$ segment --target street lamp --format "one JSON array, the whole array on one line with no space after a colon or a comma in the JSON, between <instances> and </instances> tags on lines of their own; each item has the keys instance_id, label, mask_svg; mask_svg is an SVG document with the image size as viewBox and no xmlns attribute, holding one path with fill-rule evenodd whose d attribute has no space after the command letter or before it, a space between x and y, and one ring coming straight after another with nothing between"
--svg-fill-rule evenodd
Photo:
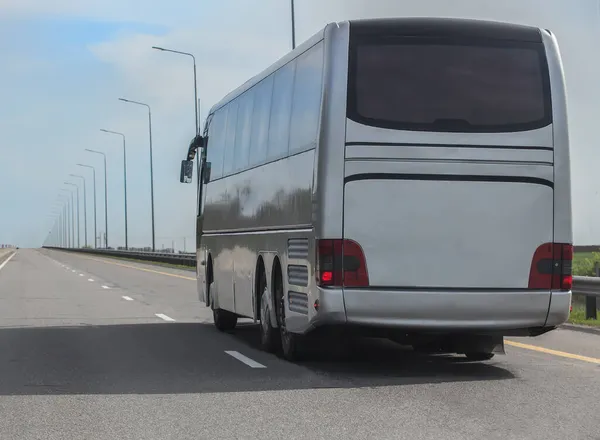
<instances>
[{"instance_id":1,"label":"street lamp","mask_svg":"<svg viewBox=\"0 0 600 440\"><path fill-rule=\"evenodd\" d=\"M125 234L125 249L128 250L128 232L127 209L127 171L126 148L126 139L124 134L119 132L104 129L100 129L100 131L107 133L121 136L123 140L123 157L124 179L124 198Z\"/></svg>"},{"instance_id":2,"label":"street lamp","mask_svg":"<svg viewBox=\"0 0 600 440\"><path fill-rule=\"evenodd\" d=\"M89 149L85 149L85 151L93 153L102 155L104 160L104 164L105 196L105 248L109 249L108 248L108 228L107 201L107 176L106 157L105 153L95 150Z\"/></svg>"},{"instance_id":3,"label":"street lamp","mask_svg":"<svg viewBox=\"0 0 600 440\"><path fill-rule=\"evenodd\" d=\"M94 248L97 248L97 208L96 187L96 178L95 169L93 166L81 164L77 164L77 166L88 168L92 169L93 173L93 178L94 200Z\"/></svg>"},{"instance_id":4,"label":"street lamp","mask_svg":"<svg viewBox=\"0 0 600 440\"><path fill-rule=\"evenodd\" d=\"M58 240L57 247L62 247L63 238L62 219L62 210L63 212L62 206L57 206L57 203L61 203L57 201L54 203L53 208L57 210L55 213L58 216L57 221L57 236Z\"/></svg>"},{"instance_id":5,"label":"street lamp","mask_svg":"<svg viewBox=\"0 0 600 440\"><path fill-rule=\"evenodd\" d=\"M69 193L71 197L70 207L70 211L71 217L68 221L70 222L71 235L70 238L70 248L74 248L75 246L75 225L74 202L73 191L71 190L65 189L63 188L60 190ZM67 204L69 203L68 198L67 196Z\"/></svg>"},{"instance_id":6,"label":"street lamp","mask_svg":"<svg viewBox=\"0 0 600 440\"><path fill-rule=\"evenodd\" d=\"M48 238L50 245L56 247L60 247L60 232L59 228L60 224L60 211L52 211L50 215L54 222L52 229Z\"/></svg>"},{"instance_id":7,"label":"street lamp","mask_svg":"<svg viewBox=\"0 0 600 440\"><path fill-rule=\"evenodd\" d=\"M69 182L63 182L67 185L76 187L77 201L77 247L80 248L80 211L79 198L80 200L79 193L79 186L73 183Z\"/></svg>"},{"instance_id":8,"label":"street lamp","mask_svg":"<svg viewBox=\"0 0 600 440\"><path fill-rule=\"evenodd\" d=\"M84 203L84 224L85 246L87 247L88 243L87 224L87 202L86 185L86 181L84 176L74 174L70 174L71 177L74 177L82 179L83 183Z\"/></svg>"},{"instance_id":9,"label":"street lamp","mask_svg":"<svg viewBox=\"0 0 600 440\"><path fill-rule=\"evenodd\" d=\"M200 130L199 129L198 101L197 86L196 60L194 55L190 53L170 49L154 46L152 48L160 51L169 52L182 55L191 57L193 61L194 84L195 108L195 119L196 135L198 135Z\"/></svg>"},{"instance_id":10,"label":"street lamp","mask_svg":"<svg viewBox=\"0 0 600 440\"><path fill-rule=\"evenodd\" d=\"M291 16L292 36L292 49L295 49L296 45L295 26L295 11L294 0L291 0Z\"/></svg>"},{"instance_id":11,"label":"street lamp","mask_svg":"<svg viewBox=\"0 0 600 440\"><path fill-rule=\"evenodd\" d=\"M191 57L193 61L193 68L194 90L195 117L195 124L196 136L200 134L198 107L197 79L196 59L194 55L190 53L154 46L151 48L158 50L186 56ZM199 154L197 154L196 157L197 179L200 180L200 161ZM200 188L200 184L199 182L197 193L197 197L199 197Z\"/></svg>"},{"instance_id":12,"label":"street lamp","mask_svg":"<svg viewBox=\"0 0 600 440\"><path fill-rule=\"evenodd\" d=\"M152 132L151 113L151 109L149 105L144 103L121 98L118 100L128 103L130 103L147 107L148 111L149 121L149 140L150 162L150 173L151 195L151 213L152 235L152 250L155 251L155 227L154 204L153 175L153 164L152 141Z\"/></svg>"},{"instance_id":13,"label":"street lamp","mask_svg":"<svg viewBox=\"0 0 600 440\"><path fill-rule=\"evenodd\" d=\"M62 204L63 214L63 228L65 247L70 249L71 243L71 238L69 229L69 202L68 197L66 199L62 198L67 196L61 196L59 194L60 199L59 199ZM60 191L66 191L68 190L62 189Z\"/></svg>"}]
</instances>

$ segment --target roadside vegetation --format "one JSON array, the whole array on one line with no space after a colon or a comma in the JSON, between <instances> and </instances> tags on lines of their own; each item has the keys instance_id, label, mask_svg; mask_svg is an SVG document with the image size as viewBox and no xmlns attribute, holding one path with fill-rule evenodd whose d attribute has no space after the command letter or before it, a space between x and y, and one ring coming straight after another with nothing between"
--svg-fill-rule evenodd
<instances>
[{"instance_id":1,"label":"roadside vegetation","mask_svg":"<svg viewBox=\"0 0 600 440\"><path fill-rule=\"evenodd\" d=\"M600 252L575 252L573 260L573 276L595 276L594 272L594 268L596 263L600 264Z\"/></svg>"},{"instance_id":2,"label":"roadside vegetation","mask_svg":"<svg viewBox=\"0 0 600 440\"><path fill-rule=\"evenodd\" d=\"M573 303L573 309L570 315L568 322L573 324L590 326L600 328L600 320L585 320L585 305ZM600 310L597 315L600 316Z\"/></svg>"},{"instance_id":3,"label":"roadside vegetation","mask_svg":"<svg viewBox=\"0 0 600 440\"><path fill-rule=\"evenodd\" d=\"M600 252L577 252L574 254L573 265L573 276L595 276L595 265L600 263ZM585 320L585 297L578 295L574 295L572 304L573 308L569 318L569 323L596 327L600 327L600 320ZM600 310L598 314L600 317Z\"/></svg>"}]
</instances>

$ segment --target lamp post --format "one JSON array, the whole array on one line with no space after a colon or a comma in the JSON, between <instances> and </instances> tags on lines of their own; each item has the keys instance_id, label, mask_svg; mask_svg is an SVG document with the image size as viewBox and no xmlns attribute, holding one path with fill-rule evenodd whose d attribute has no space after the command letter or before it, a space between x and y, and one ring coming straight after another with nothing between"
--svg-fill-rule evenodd
<instances>
[{"instance_id":1,"label":"lamp post","mask_svg":"<svg viewBox=\"0 0 600 440\"><path fill-rule=\"evenodd\" d=\"M69 248L73 248L75 240L75 232L74 221L75 217L74 212L74 202L73 191L62 188L61 191L70 193L71 198L70 205L70 219L67 211L67 221L70 225ZM67 196L67 206L69 206L69 201Z\"/></svg>"},{"instance_id":2,"label":"lamp post","mask_svg":"<svg viewBox=\"0 0 600 440\"><path fill-rule=\"evenodd\" d=\"M124 181L124 213L125 219L124 217L125 227L125 249L128 250L128 231L127 208L127 170L126 147L126 139L124 134L119 132L104 129L100 129L100 131L107 133L121 136L123 140L123 159Z\"/></svg>"},{"instance_id":3,"label":"lamp post","mask_svg":"<svg viewBox=\"0 0 600 440\"><path fill-rule=\"evenodd\" d=\"M194 91L195 118L195 125L196 135L200 135L198 102L197 81L197 76L196 59L194 55L190 53L154 46L151 48L158 50L186 56L191 57L193 61L193 69ZM199 180L200 178L200 164L199 155L196 155L196 160L197 174ZM200 185L198 185L198 192L200 189Z\"/></svg>"},{"instance_id":4,"label":"lamp post","mask_svg":"<svg viewBox=\"0 0 600 440\"><path fill-rule=\"evenodd\" d=\"M158 50L191 57L193 61L194 88L194 94L195 100L194 98L195 108L195 119L196 135L200 134L199 133L199 125L198 104L197 81L197 77L196 60L194 55L190 53L169 49L164 48L155 46L151 48Z\"/></svg>"},{"instance_id":5,"label":"lamp post","mask_svg":"<svg viewBox=\"0 0 600 440\"><path fill-rule=\"evenodd\" d=\"M63 247L66 248L68 247L68 242L67 235L66 230L67 232L66 223L66 209L64 204L63 203L62 212L62 227L63 243Z\"/></svg>"},{"instance_id":6,"label":"lamp post","mask_svg":"<svg viewBox=\"0 0 600 440\"><path fill-rule=\"evenodd\" d=\"M93 177L94 201L94 248L97 248L97 208L96 185L96 178L95 169L93 166L82 164L77 164L77 166L88 168L92 169L93 173Z\"/></svg>"},{"instance_id":7,"label":"lamp post","mask_svg":"<svg viewBox=\"0 0 600 440\"><path fill-rule=\"evenodd\" d=\"M144 103L121 98L118 99L124 102L143 106L147 107L148 111L149 123L149 140L150 162L150 175L151 197L151 214L152 236L152 250L155 251L155 226L154 203L153 176L153 164L152 141L152 130L151 109L149 105Z\"/></svg>"},{"instance_id":8,"label":"lamp post","mask_svg":"<svg viewBox=\"0 0 600 440\"><path fill-rule=\"evenodd\" d=\"M85 244L86 248L88 244L87 238L88 240L87 227L87 202L86 185L86 181L84 176L74 174L70 174L71 177L74 177L82 179L83 185L84 207L84 239Z\"/></svg>"},{"instance_id":9,"label":"lamp post","mask_svg":"<svg viewBox=\"0 0 600 440\"><path fill-rule=\"evenodd\" d=\"M294 0L291 0L291 16L292 36L292 49L295 49L296 45L295 25L295 11Z\"/></svg>"},{"instance_id":10,"label":"lamp post","mask_svg":"<svg viewBox=\"0 0 600 440\"><path fill-rule=\"evenodd\" d=\"M65 195L67 202L66 207L67 209L66 214L67 218L66 224L67 230L68 246L71 248L75 246L75 225L74 227L75 213L73 207L73 192L61 187L61 191L69 193L71 196L71 200L69 203L69 196Z\"/></svg>"},{"instance_id":11,"label":"lamp post","mask_svg":"<svg viewBox=\"0 0 600 440\"><path fill-rule=\"evenodd\" d=\"M71 241L69 229L69 201L67 197L66 200L64 194L59 200L62 205L63 217L63 234L65 247L68 248L70 247L70 241ZM62 192L67 190L61 189Z\"/></svg>"},{"instance_id":12,"label":"lamp post","mask_svg":"<svg viewBox=\"0 0 600 440\"><path fill-rule=\"evenodd\" d=\"M104 164L104 172L105 194L105 248L108 248L108 224L107 205L108 207L107 200L107 176L106 157L105 153L95 150L89 149L85 149L85 151L90 152L95 154L99 154L103 156Z\"/></svg>"},{"instance_id":13,"label":"lamp post","mask_svg":"<svg viewBox=\"0 0 600 440\"><path fill-rule=\"evenodd\" d=\"M69 182L63 182L67 185L76 187L77 203L76 205L77 207L77 247L80 248L80 213L79 198L80 200L79 193L79 186L73 183Z\"/></svg>"}]
</instances>

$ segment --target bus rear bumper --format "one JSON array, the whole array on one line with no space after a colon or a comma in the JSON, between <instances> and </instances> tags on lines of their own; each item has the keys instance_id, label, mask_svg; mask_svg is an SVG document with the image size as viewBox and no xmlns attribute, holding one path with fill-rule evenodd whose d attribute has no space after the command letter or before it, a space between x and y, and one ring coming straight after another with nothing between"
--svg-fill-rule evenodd
<instances>
[{"instance_id":1,"label":"bus rear bumper","mask_svg":"<svg viewBox=\"0 0 600 440\"><path fill-rule=\"evenodd\" d=\"M346 324L357 326L373 327L405 330L409 332L453 332L484 333L510 335L542 333L564 322L568 317L571 292L557 292L524 290L482 291L464 291L371 289L321 289L319 293L319 308L310 321L311 326Z\"/></svg>"}]
</instances>

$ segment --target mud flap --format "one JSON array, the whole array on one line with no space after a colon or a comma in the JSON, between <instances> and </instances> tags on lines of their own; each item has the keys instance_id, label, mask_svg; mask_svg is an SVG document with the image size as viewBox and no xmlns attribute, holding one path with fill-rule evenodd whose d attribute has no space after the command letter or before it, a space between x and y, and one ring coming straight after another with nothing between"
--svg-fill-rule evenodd
<instances>
[{"instance_id":1,"label":"mud flap","mask_svg":"<svg viewBox=\"0 0 600 440\"><path fill-rule=\"evenodd\" d=\"M505 354L504 339L502 336L490 335L463 335L458 337L455 337L446 342L443 351L463 354L471 352L484 353Z\"/></svg>"},{"instance_id":2,"label":"mud flap","mask_svg":"<svg viewBox=\"0 0 600 440\"><path fill-rule=\"evenodd\" d=\"M505 355L506 353L505 351L504 338L501 338L501 340L495 346L492 352L492 353L496 354Z\"/></svg>"}]
</instances>

